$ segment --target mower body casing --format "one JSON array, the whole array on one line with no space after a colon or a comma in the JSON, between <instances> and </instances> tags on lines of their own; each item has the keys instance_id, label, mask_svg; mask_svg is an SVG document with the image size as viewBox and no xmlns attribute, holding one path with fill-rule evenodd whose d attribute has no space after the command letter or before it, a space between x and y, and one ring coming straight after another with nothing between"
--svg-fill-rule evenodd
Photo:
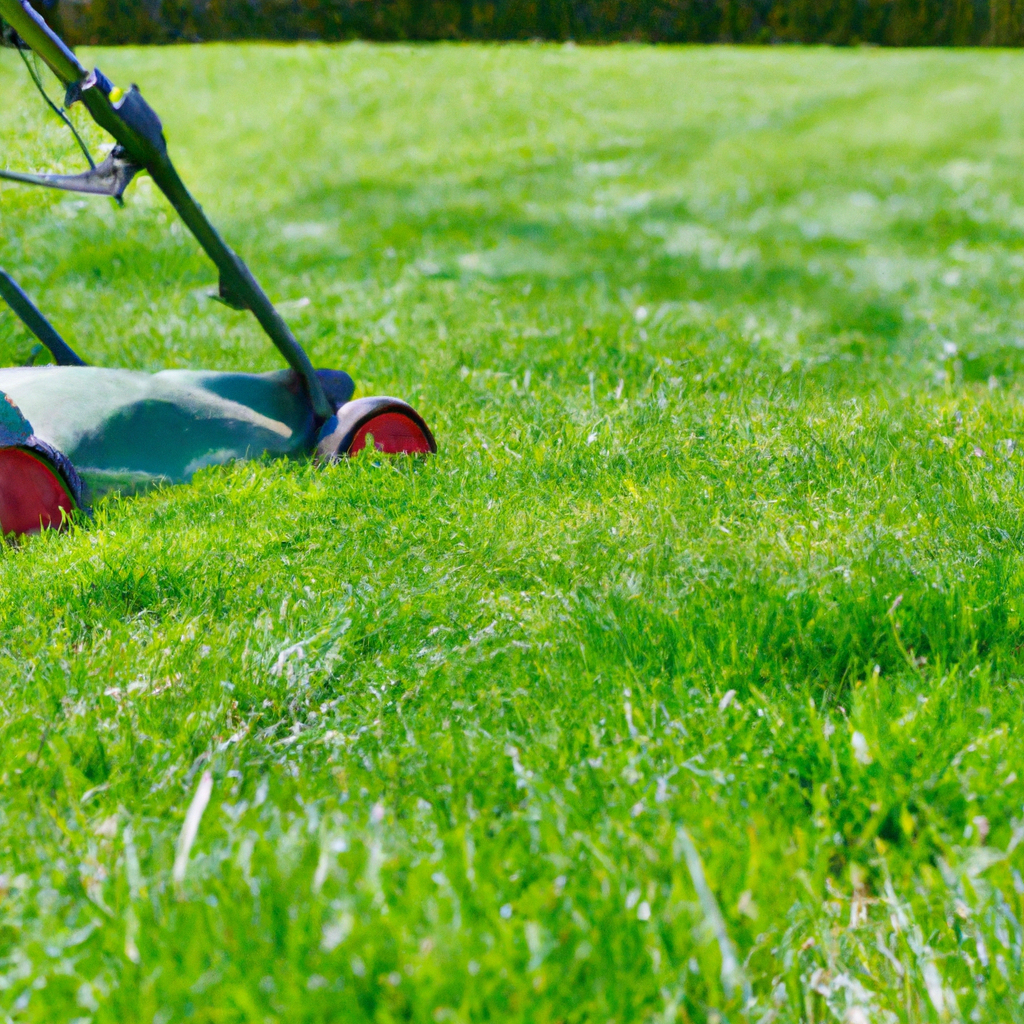
<instances>
[{"instance_id":1,"label":"mower body casing","mask_svg":"<svg viewBox=\"0 0 1024 1024\"><path fill-rule=\"evenodd\" d=\"M208 371L166 370L155 373L79 366L0 368L0 390L30 423L33 437L60 452L72 463L81 480L83 502L91 504L110 492L136 493L155 484L187 483L199 468L263 456L306 456L315 449L319 425L301 381L291 369L259 374ZM336 409L350 400L355 386L347 373L321 370L318 375Z\"/></svg>"}]
</instances>

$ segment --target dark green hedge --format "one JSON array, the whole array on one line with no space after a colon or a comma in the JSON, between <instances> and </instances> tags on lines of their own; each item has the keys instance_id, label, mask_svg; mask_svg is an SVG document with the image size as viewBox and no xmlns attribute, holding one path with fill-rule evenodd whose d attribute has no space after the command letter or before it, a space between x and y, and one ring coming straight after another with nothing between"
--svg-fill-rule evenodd
<instances>
[{"instance_id":1,"label":"dark green hedge","mask_svg":"<svg viewBox=\"0 0 1024 1024\"><path fill-rule=\"evenodd\" d=\"M188 40L261 39L323 39L426 40L449 39L511 40L536 38L590 42L633 40L657 42L821 42L842 45L873 43L884 45L1021 45L1024 41L1024 0L85 0L61 0L48 13L74 43L159 43Z\"/></svg>"}]
</instances>

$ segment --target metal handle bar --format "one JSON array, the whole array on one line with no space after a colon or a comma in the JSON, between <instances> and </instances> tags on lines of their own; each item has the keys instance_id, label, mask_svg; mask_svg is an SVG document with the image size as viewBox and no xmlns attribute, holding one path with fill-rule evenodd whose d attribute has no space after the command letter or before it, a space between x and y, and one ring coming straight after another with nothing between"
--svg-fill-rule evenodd
<instances>
[{"instance_id":1,"label":"metal handle bar","mask_svg":"<svg viewBox=\"0 0 1024 1024\"><path fill-rule=\"evenodd\" d=\"M128 92L116 89L99 70L87 71L26 0L0 0L0 15L43 60L67 89L69 103L81 100L99 126L106 130L123 148L130 159L150 175L221 273L222 293L252 311L263 329L305 385L316 417L324 422L333 415L333 409L306 353L245 264L222 239L182 181L168 155L161 122L134 85Z\"/></svg>"}]
</instances>

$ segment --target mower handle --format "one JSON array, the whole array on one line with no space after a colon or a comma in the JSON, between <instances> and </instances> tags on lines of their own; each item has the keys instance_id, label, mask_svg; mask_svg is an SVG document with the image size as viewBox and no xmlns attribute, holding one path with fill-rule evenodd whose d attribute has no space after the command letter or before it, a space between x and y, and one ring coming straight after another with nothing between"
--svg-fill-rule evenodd
<instances>
[{"instance_id":1,"label":"mower handle","mask_svg":"<svg viewBox=\"0 0 1024 1024\"><path fill-rule=\"evenodd\" d=\"M222 239L182 181L168 155L160 119L133 85L127 92L116 88L98 69L88 72L68 47L26 0L0 0L0 15L43 60L66 88L66 106L81 100L95 121L115 139L131 162L147 171L219 270L221 296L236 307L249 309L305 386L316 418L324 422L335 413L306 353L241 258Z\"/></svg>"}]
</instances>

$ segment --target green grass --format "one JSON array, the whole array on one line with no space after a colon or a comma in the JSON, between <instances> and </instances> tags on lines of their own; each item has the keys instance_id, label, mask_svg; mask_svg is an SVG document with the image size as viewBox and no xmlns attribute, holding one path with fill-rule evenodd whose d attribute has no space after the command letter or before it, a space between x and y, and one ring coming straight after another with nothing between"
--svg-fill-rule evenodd
<instances>
[{"instance_id":1,"label":"green grass","mask_svg":"<svg viewBox=\"0 0 1024 1024\"><path fill-rule=\"evenodd\" d=\"M137 81L161 114L184 177L284 310L317 364L351 370L362 394L395 393L415 402L435 428L442 454L427 463L247 464L201 472L193 485L101 505L90 523L0 550L0 1019L20 1022L337 1021L1007 1021L1024 1019L1024 652L1024 414L1024 53L347 45L88 52L118 82ZM0 257L91 362L137 367L276 368L278 358L250 321L203 298L215 275L145 180L120 211L102 202L1 188ZM0 54L0 151L7 167L76 167L72 145L32 97L14 54ZM186 815L208 772L213 789L188 858L173 869ZM23 362L31 339L0 314L0 362Z\"/></svg>"}]
</instances>

